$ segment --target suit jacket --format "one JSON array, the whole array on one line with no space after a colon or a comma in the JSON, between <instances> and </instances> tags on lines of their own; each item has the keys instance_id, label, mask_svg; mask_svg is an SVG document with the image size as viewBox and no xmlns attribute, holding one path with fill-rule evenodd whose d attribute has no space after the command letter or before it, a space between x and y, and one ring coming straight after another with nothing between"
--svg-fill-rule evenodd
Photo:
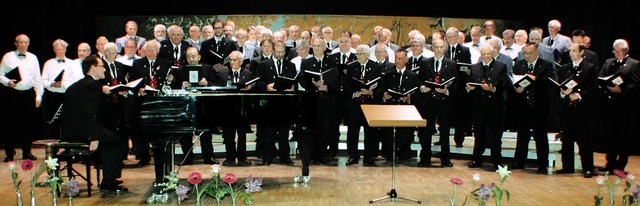
<instances>
[{"instance_id":1,"label":"suit jacket","mask_svg":"<svg viewBox=\"0 0 640 206\"><path fill-rule=\"evenodd\" d=\"M261 62L267 60L271 60L272 57L273 59L273 53L270 57L266 58L262 55L257 56L251 59L249 66L249 71L250 71L257 74L258 66Z\"/></svg>"},{"instance_id":2,"label":"suit jacket","mask_svg":"<svg viewBox=\"0 0 640 206\"><path fill-rule=\"evenodd\" d=\"M168 62L172 65L174 65L176 60L174 56L174 47L171 41L169 40L165 40L160 42L160 47L158 55L158 58L162 58ZM190 47L189 43L183 40L182 40L180 44L180 56L177 62L181 65L185 65L187 64L186 55L186 50Z\"/></svg>"},{"instance_id":3,"label":"suit jacket","mask_svg":"<svg viewBox=\"0 0 640 206\"><path fill-rule=\"evenodd\" d=\"M397 71L397 67L394 66L392 69L390 69L384 74L382 88L381 88L384 92L388 92L389 89L400 92L405 92L410 90L421 85L421 81L417 74L410 70L405 69L401 77ZM393 99L386 100L387 103L392 104L400 104L413 103L414 96L420 91L417 89L411 94L412 98L412 102L400 102L399 99L391 98ZM402 78L402 81L399 79Z\"/></svg>"},{"instance_id":4,"label":"suit jacket","mask_svg":"<svg viewBox=\"0 0 640 206\"><path fill-rule=\"evenodd\" d=\"M467 63L471 63L471 54L469 48L461 44L457 44L455 48L455 53L454 58L451 58L451 55L450 48L448 45L445 49L445 57L449 59L451 59L457 62Z\"/></svg>"},{"instance_id":5,"label":"suit jacket","mask_svg":"<svg viewBox=\"0 0 640 206\"><path fill-rule=\"evenodd\" d=\"M539 55L540 58L550 62L555 62L555 59L553 49L545 44L542 44L542 43L538 45ZM517 58L517 61L524 60L524 46L523 48L520 52Z\"/></svg>"},{"instance_id":6,"label":"suit jacket","mask_svg":"<svg viewBox=\"0 0 640 206\"><path fill-rule=\"evenodd\" d=\"M170 66L169 62L165 61L166 60L160 58L156 58L155 63L154 61L155 66L152 71L151 66L147 57L144 57L139 59L134 60L132 68L133 68L130 75L130 79L134 80L139 78L143 78L142 83L138 86L143 88L145 84L151 86L152 73L156 79L157 88L156 89L160 90L164 86L167 74L169 72ZM135 90L133 94L138 94Z\"/></svg>"},{"instance_id":7,"label":"suit jacket","mask_svg":"<svg viewBox=\"0 0 640 206\"><path fill-rule=\"evenodd\" d=\"M337 66L337 62L335 62L335 58L325 55L322 60L322 65L318 62L315 56L302 60L301 65L301 69L300 74L302 78L301 86L304 87L307 92L319 92L318 88L314 85L312 81L319 81L321 77L306 72L304 71L321 72L326 72L321 76L327 86L330 93L337 92L339 88L339 72Z\"/></svg>"},{"instance_id":8,"label":"suit jacket","mask_svg":"<svg viewBox=\"0 0 640 206\"><path fill-rule=\"evenodd\" d=\"M231 80L233 76L233 71L231 68L222 72L218 73L218 77L214 78L216 79L214 85L215 86L226 86L227 80ZM242 67L240 68L239 81L237 82L245 82L249 80L253 79L254 75L252 72L248 71L246 67Z\"/></svg>"},{"instance_id":9,"label":"suit jacket","mask_svg":"<svg viewBox=\"0 0 640 206\"><path fill-rule=\"evenodd\" d=\"M97 122L97 118L101 97L102 85L99 81L88 75L87 74L84 78L71 85L66 91L65 98L63 103L67 109L63 109L62 113L64 141L77 142L83 142L87 143L94 140L108 141L108 135L100 135L101 129L102 128Z\"/></svg>"},{"instance_id":10,"label":"suit jacket","mask_svg":"<svg viewBox=\"0 0 640 206\"><path fill-rule=\"evenodd\" d=\"M514 64L513 59L511 59L508 55L501 53L500 52L498 56L495 60L499 61L500 62L504 63L507 69L507 73L510 78L513 73L513 68ZM510 80L512 80L511 77Z\"/></svg>"},{"instance_id":11,"label":"suit jacket","mask_svg":"<svg viewBox=\"0 0 640 206\"><path fill-rule=\"evenodd\" d=\"M201 48L200 53L202 57L200 62L212 65L221 64L225 65L225 60L229 55L233 51L238 50L237 44L232 40L222 36L219 46L216 42L215 37L208 40L203 41Z\"/></svg>"},{"instance_id":12,"label":"suit jacket","mask_svg":"<svg viewBox=\"0 0 640 206\"><path fill-rule=\"evenodd\" d=\"M561 53L569 52L569 48L572 42L571 38L567 36L558 33L552 45L550 45L551 48L556 50ZM541 43L545 45L549 46L549 42L551 38L552 37L548 36L542 39Z\"/></svg>"},{"instance_id":13,"label":"suit jacket","mask_svg":"<svg viewBox=\"0 0 640 206\"><path fill-rule=\"evenodd\" d=\"M277 70L276 63L272 60L262 61L258 66L257 71L257 76L260 77L259 82L256 86L257 91L267 91L266 85L270 84L275 82L277 76L279 76ZM296 78L297 72L295 65L291 62L285 59L282 60L281 76L292 78Z\"/></svg>"},{"instance_id":14,"label":"suit jacket","mask_svg":"<svg viewBox=\"0 0 640 206\"><path fill-rule=\"evenodd\" d=\"M569 109L569 105L575 105L581 112L579 113L588 113L592 114L595 109L596 101L598 101L598 89L597 70L594 64L582 60L576 69L573 67L573 63L569 63L562 66L558 72L558 82L562 82L570 78L579 84L572 89L572 93L578 93L582 99L577 102L571 102L568 95L563 98L563 109ZM584 117L590 117L588 115Z\"/></svg>"},{"instance_id":15,"label":"suit jacket","mask_svg":"<svg viewBox=\"0 0 640 206\"><path fill-rule=\"evenodd\" d=\"M448 80L457 76L458 71L456 63L453 60L445 58L442 59L440 68L439 72L439 76L435 74L437 74L435 71L435 57L427 58L422 62L420 68L416 72L422 85L425 81L436 82L436 76L439 77L439 82L443 82ZM455 93L457 84L453 83L448 87L449 95L441 94L437 94L438 96L445 97L445 99L452 99ZM434 94L437 93L433 88L430 92L426 93L423 97L427 99L433 99L430 97L434 97Z\"/></svg>"},{"instance_id":16,"label":"suit jacket","mask_svg":"<svg viewBox=\"0 0 640 206\"><path fill-rule=\"evenodd\" d=\"M202 40L198 40L197 44L194 40L190 39L192 38L187 38L186 42L187 41L190 47L191 46L197 48L200 52L201 46L203 41Z\"/></svg>"},{"instance_id":17,"label":"suit jacket","mask_svg":"<svg viewBox=\"0 0 640 206\"><path fill-rule=\"evenodd\" d=\"M485 82L496 87L496 92L486 91L479 87L477 87L473 90L470 91L473 107L474 115L474 119L479 118L488 118L489 116L501 118L500 116L503 112L503 101L504 89L509 88L506 67L503 63L496 61L492 61L489 66L485 74L482 61L472 65L469 80L469 82L481 83Z\"/></svg>"},{"instance_id":18,"label":"suit jacket","mask_svg":"<svg viewBox=\"0 0 640 206\"><path fill-rule=\"evenodd\" d=\"M117 38L115 42L117 47L118 53L122 55L124 54L124 50L123 49L125 46L126 41L130 38L126 35L119 38ZM135 36L134 39L137 43L137 48L140 49L142 45L146 42L146 39L142 37L138 36Z\"/></svg>"},{"instance_id":19,"label":"suit jacket","mask_svg":"<svg viewBox=\"0 0 640 206\"><path fill-rule=\"evenodd\" d=\"M640 66L640 62L630 57L626 57L623 61L621 65L615 62L617 58L611 58L606 60L602 67L600 71L599 76L609 76L614 74L619 73L623 80L623 82L620 86L622 93L620 94L613 94L609 93L607 87L602 87L606 95L616 97L620 97L627 98L630 100L638 97L638 93L640 88L640 68L637 68Z\"/></svg>"},{"instance_id":20,"label":"suit jacket","mask_svg":"<svg viewBox=\"0 0 640 206\"><path fill-rule=\"evenodd\" d=\"M129 67L117 61L114 61L114 66L116 67L117 81L120 84L126 84L128 81L126 77L127 77L130 71L131 67ZM112 71L109 64L106 60L103 60L104 65L105 69L105 78L100 80L99 80L102 85L113 86L113 82ZM132 79L130 80L134 80L136 79Z\"/></svg>"},{"instance_id":21,"label":"suit jacket","mask_svg":"<svg viewBox=\"0 0 640 206\"><path fill-rule=\"evenodd\" d=\"M548 115L552 104L552 95L559 95L558 91L549 78L551 78L558 82L557 73L552 63L543 59L538 58L531 73L528 68L528 64L526 60L522 60L517 62L514 68L514 74L521 75L529 73L536 77L535 81L531 85L527 86L523 92L519 94L515 93L514 97L518 108L524 108L529 102L533 102L533 105L536 110L535 114L540 115Z\"/></svg>"},{"instance_id":22,"label":"suit jacket","mask_svg":"<svg viewBox=\"0 0 640 206\"><path fill-rule=\"evenodd\" d=\"M363 82L366 83L377 78L382 77L382 67L378 64L370 60L365 64L364 79L362 79L361 63L356 61L356 62L349 65L347 69L345 81L345 90L349 95L361 90L357 88L353 79L359 79ZM365 103L373 103L380 102L383 92L384 92L381 88L382 83L382 79L379 79L376 88L373 89L374 94L369 97L358 99Z\"/></svg>"}]
</instances>

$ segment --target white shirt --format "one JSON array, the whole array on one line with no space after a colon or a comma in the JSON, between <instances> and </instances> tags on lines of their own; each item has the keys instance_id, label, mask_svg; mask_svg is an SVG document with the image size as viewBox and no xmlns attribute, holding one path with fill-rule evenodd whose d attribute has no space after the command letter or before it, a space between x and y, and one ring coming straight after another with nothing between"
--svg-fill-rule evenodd
<instances>
[{"instance_id":1,"label":"white shirt","mask_svg":"<svg viewBox=\"0 0 640 206\"><path fill-rule=\"evenodd\" d=\"M334 48L331 52L331 54L337 53L340 52L340 48L338 47ZM348 57L350 52L351 53L356 53L356 49L352 48L350 48L349 50L349 54L348 52L347 55Z\"/></svg>"},{"instance_id":2,"label":"white shirt","mask_svg":"<svg viewBox=\"0 0 640 206\"><path fill-rule=\"evenodd\" d=\"M471 56L471 64L473 64L477 63L480 58L480 51L479 46L473 46L474 43L472 42L467 42L469 43L464 43L463 46L467 46L469 48Z\"/></svg>"},{"instance_id":3,"label":"white shirt","mask_svg":"<svg viewBox=\"0 0 640 206\"><path fill-rule=\"evenodd\" d=\"M386 48L388 59L389 62L394 63L395 61L395 52L390 48L388 47ZM375 49L377 45L375 45L370 48L370 55L369 59L375 60L376 59L375 54Z\"/></svg>"},{"instance_id":4,"label":"white shirt","mask_svg":"<svg viewBox=\"0 0 640 206\"><path fill-rule=\"evenodd\" d=\"M64 88L67 88L74 83L84 78L84 73L83 73L81 64L82 60L80 59L74 59L72 63L70 70L65 71L65 73L63 77L63 81L62 83Z\"/></svg>"},{"instance_id":5,"label":"white shirt","mask_svg":"<svg viewBox=\"0 0 640 206\"><path fill-rule=\"evenodd\" d=\"M301 56L298 56L294 57L294 58L290 60L295 66L298 73L300 72L301 62L303 59L302 57ZM304 59L307 59L313 56L311 55L309 55L305 58Z\"/></svg>"},{"instance_id":6,"label":"white shirt","mask_svg":"<svg viewBox=\"0 0 640 206\"><path fill-rule=\"evenodd\" d=\"M35 100L42 100L43 91L44 91L41 78L39 62L36 56L30 52L26 52L25 57L18 57L18 51L12 51L8 52L4 55L0 64L0 83L8 87L9 79L4 75L17 67L19 70L21 78L21 82L17 82L15 89L24 91L33 88L36 93Z\"/></svg>"},{"instance_id":7,"label":"white shirt","mask_svg":"<svg viewBox=\"0 0 640 206\"><path fill-rule=\"evenodd\" d=\"M502 53L508 56L513 59L517 57L522 48L522 46L518 45L514 43L514 44L511 45L510 49L506 49L508 48L506 45L502 47L501 48L500 53Z\"/></svg>"},{"instance_id":8,"label":"white shirt","mask_svg":"<svg viewBox=\"0 0 640 206\"><path fill-rule=\"evenodd\" d=\"M115 59L117 60L114 60L123 64L131 67L133 63L134 60L137 59L142 58L136 55L130 59L129 56L125 55Z\"/></svg>"},{"instance_id":9,"label":"white shirt","mask_svg":"<svg viewBox=\"0 0 640 206\"><path fill-rule=\"evenodd\" d=\"M419 55L426 58L429 58L434 56L434 52L431 51L431 50L424 48L423 49L423 50L421 54ZM409 58L414 57L414 56L412 52L413 51L408 51L407 53L407 57Z\"/></svg>"},{"instance_id":10,"label":"white shirt","mask_svg":"<svg viewBox=\"0 0 640 206\"><path fill-rule=\"evenodd\" d=\"M503 44L502 40L498 37L494 35L491 35L491 37L488 41L487 39L487 36L485 35L486 36L482 36L478 39L480 39L479 44L481 46L485 44L488 44L491 39L495 38L500 40L499 43L500 46L503 46Z\"/></svg>"},{"instance_id":11,"label":"white shirt","mask_svg":"<svg viewBox=\"0 0 640 206\"><path fill-rule=\"evenodd\" d=\"M67 88L63 86L59 88L55 87L51 87L51 85L59 74L64 71L66 74L66 71L70 70L74 62L70 59L65 57L63 62L58 62L58 58L53 58L44 63L42 74L42 81L44 88L52 92L60 93L64 93ZM64 81L64 73L61 81Z\"/></svg>"}]
</instances>

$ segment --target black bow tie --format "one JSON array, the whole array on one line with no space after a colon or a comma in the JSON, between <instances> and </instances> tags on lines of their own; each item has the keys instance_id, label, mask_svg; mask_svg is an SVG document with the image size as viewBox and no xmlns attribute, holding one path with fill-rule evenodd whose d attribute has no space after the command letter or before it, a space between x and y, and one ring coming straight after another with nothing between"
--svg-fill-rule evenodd
<instances>
[{"instance_id":1,"label":"black bow tie","mask_svg":"<svg viewBox=\"0 0 640 206\"><path fill-rule=\"evenodd\" d=\"M512 48L511 47L507 47L507 48L504 49L506 50L512 50Z\"/></svg>"},{"instance_id":2,"label":"black bow tie","mask_svg":"<svg viewBox=\"0 0 640 206\"><path fill-rule=\"evenodd\" d=\"M477 44L473 44L473 47L479 47L479 45Z\"/></svg>"},{"instance_id":3,"label":"black bow tie","mask_svg":"<svg viewBox=\"0 0 640 206\"><path fill-rule=\"evenodd\" d=\"M63 63L66 61L63 59L57 59L57 62L59 63Z\"/></svg>"},{"instance_id":4,"label":"black bow tie","mask_svg":"<svg viewBox=\"0 0 640 206\"><path fill-rule=\"evenodd\" d=\"M134 57L128 57L128 60L134 60L136 58Z\"/></svg>"},{"instance_id":5,"label":"black bow tie","mask_svg":"<svg viewBox=\"0 0 640 206\"><path fill-rule=\"evenodd\" d=\"M26 55L21 53L18 53L18 57L26 57Z\"/></svg>"}]
</instances>

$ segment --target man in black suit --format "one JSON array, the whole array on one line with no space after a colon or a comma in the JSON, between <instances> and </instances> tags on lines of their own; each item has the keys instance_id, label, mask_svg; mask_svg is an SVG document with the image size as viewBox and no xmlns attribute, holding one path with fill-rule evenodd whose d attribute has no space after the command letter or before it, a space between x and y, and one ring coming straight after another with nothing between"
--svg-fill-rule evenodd
<instances>
[{"instance_id":1,"label":"man in black suit","mask_svg":"<svg viewBox=\"0 0 640 206\"><path fill-rule=\"evenodd\" d=\"M552 113L551 109L552 95L558 95L558 91L553 88L550 79L557 80L557 74L552 63L539 57L538 44L534 43L528 43L523 48L525 59L517 62L514 67L514 75L529 75L534 76L535 81L529 82L530 85L516 79L513 85L515 93L513 97L514 108L517 114L517 120L518 129L517 142L512 169L524 169L527 156L532 132L533 138L536 142L537 166L537 172L543 174L547 173L549 147L548 140L548 127L549 117Z\"/></svg>"},{"instance_id":2,"label":"man in black suit","mask_svg":"<svg viewBox=\"0 0 640 206\"><path fill-rule=\"evenodd\" d=\"M356 59L356 54L351 52L351 38L346 36L340 36L338 44L338 51L330 55L331 58L335 58L338 68L340 76L339 79L339 85L337 97L336 102L337 113L337 117L334 124L339 125L333 128L335 129L334 134L332 141L329 146L329 154L333 157L337 156L338 151L339 135L340 137L339 126L340 124L345 123L349 121L347 113L347 109L346 105L348 100L351 99L352 93L347 92L345 88L345 84L349 82L346 74L348 65L355 63Z\"/></svg>"},{"instance_id":3,"label":"man in black suit","mask_svg":"<svg viewBox=\"0 0 640 206\"><path fill-rule=\"evenodd\" d=\"M134 60L129 79L134 79L142 78L142 81L134 92L134 96L145 96L150 91L145 91L145 85L157 90L161 89L164 84L170 67L170 63L161 58L157 58L159 46L160 44L156 41L148 41L143 47L146 53L146 56L142 58ZM133 142L137 155L136 155L140 160L137 166L144 166L148 165L150 160L149 153L149 140L144 137L135 137ZM154 159L157 164L162 158L161 153L165 153L163 147L159 148L154 148ZM162 180L162 175L160 175L160 180ZM155 150L159 150L159 152L155 152Z\"/></svg>"},{"instance_id":4,"label":"man in black suit","mask_svg":"<svg viewBox=\"0 0 640 206\"><path fill-rule=\"evenodd\" d=\"M292 165L293 161L290 158L289 136L290 120L295 116L293 110L294 106L290 100L279 97L270 97L268 103L262 107L264 113L259 117L258 126L264 136L263 159L263 163L269 165L277 155L281 164ZM296 85L285 87L275 84L277 77L284 77L292 79L296 78L297 72L294 64L285 59L286 49L283 42L276 42L274 46L274 56L273 60L266 60L261 62L258 66L258 77L260 77L258 91L265 91L269 92L282 91L294 91ZM275 146L277 142L278 148L277 153Z\"/></svg>"},{"instance_id":5,"label":"man in black suit","mask_svg":"<svg viewBox=\"0 0 640 206\"><path fill-rule=\"evenodd\" d=\"M214 34L213 38L203 41L200 51L202 58L201 62L211 65L215 68L220 67L226 64L225 60L231 52L239 49L233 40L229 39L224 36L223 29L223 22L220 18L215 18L212 23L214 30Z\"/></svg>"},{"instance_id":6,"label":"man in black suit","mask_svg":"<svg viewBox=\"0 0 640 206\"><path fill-rule=\"evenodd\" d=\"M424 84L420 87L421 93L416 95L416 105L422 115L427 121L427 127L418 129L423 131L418 133L422 150L420 154L420 161L417 166L426 167L431 166L431 161L432 151L431 149L432 135L429 131L435 130L436 120L439 125L441 149L440 157L442 166L447 167L452 167L453 165L450 160L450 144L449 146L450 128L453 123L454 106L453 104L455 96L455 80L446 84L441 87L433 84L441 84L453 78L455 78L458 72L456 62L450 59L444 58L445 42L441 39L437 39L432 42L432 46L434 53L434 57L428 58L422 62L417 72L421 82L432 82Z\"/></svg>"},{"instance_id":7,"label":"man in black suit","mask_svg":"<svg viewBox=\"0 0 640 206\"><path fill-rule=\"evenodd\" d=\"M595 104L598 99L598 94L597 71L594 64L584 61L583 56L586 49L584 45L577 43L572 43L570 47L569 53L571 57L571 63L563 65L558 72L558 82L563 82L569 79L573 81L559 87L562 99L560 110L561 119L564 124L562 134L562 162L563 168L556 172L560 174L574 173L574 142L577 142L581 159L582 171L585 178L591 178L594 174L593 140L592 142L594 128L598 127L595 120L596 112Z\"/></svg>"},{"instance_id":8,"label":"man in black suit","mask_svg":"<svg viewBox=\"0 0 640 206\"><path fill-rule=\"evenodd\" d=\"M259 47L261 52L260 52L259 56L255 57L251 59L250 64L249 70L254 73L257 73L257 69L259 64L263 61L270 59L272 59L273 49L274 42L270 39L265 39L260 42L261 47Z\"/></svg>"},{"instance_id":9,"label":"man in black suit","mask_svg":"<svg viewBox=\"0 0 640 206\"><path fill-rule=\"evenodd\" d=\"M417 104L413 100L416 92L421 84L421 82L417 74L412 71L407 69L407 64L408 60L407 55L407 51L403 49L399 49L395 54L395 67L384 74L382 89L384 91L383 96L383 100L386 104L397 105L413 105ZM398 160L397 164L408 164L410 160L411 148L410 148L412 141L413 143L415 128L413 127L404 127L400 128L395 128L395 134L388 130L385 133L382 140L382 143L383 152L393 152L393 141L395 141L396 149L395 147L396 156ZM383 156L388 157L385 164L390 165L393 163L392 154L383 154ZM404 94L408 92L408 94L404 95L393 94L390 90L396 91Z\"/></svg>"},{"instance_id":10,"label":"man in black suit","mask_svg":"<svg viewBox=\"0 0 640 206\"><path fill-rule=\"evenodd\" d=\"M380 128L373 128L369 127L362 110L360 104L381 104L382 89L377 85L382 85L381 81L382 75L381 65L369 60L370 50L369 46L363 44L356 47L357 61L352 64L348 65L345 81L346 91L352 96L347 103L347 114L349 117L346 123L348 127L347 136L347 151L350 157L345 165L351 165L358 164L360 157L360 153L358 147L360 127L364 127L364 156L363 165L368 166L375 166L374 159L378 156L379 150L379 144L381 136ZM363 88L356 80L369 85ZM378 81L375 83L370 83L373 81Z\"/></svg>"},{"instance_id":11,"label":"man in black suit","mask_svg":"<svg viewBox=\"0 0 640 206\"><path fill-rule=\"evenodd\" d=\"M469 83L466 84L466 90L471 93L473 108L473 125L475 140L474 139L473 160L467 165L471 168L481 167L483 159L483 153L488 146L491 151L491 161L493 165L492 169L496 170L502 161L501 146L502 129L501 125L503 116L503 90L508 88L510 84L507 75L506 67L503 63L493 60L493 46L486 44L481 46L480 51L482 61L472 65L469 79Z\"/></svg>"},{"instance_id":12,"label":"man in black suit","mask_svg":"<svg viewBox=\"0 0 640 206\"><path fill-rule=\"evenodd\" d=\"M457 147L462 147L465 137L466 136L471 134L472 122L472 103L470 93L467 92L465 88L469 78L470 71L468 66L458 66L458 71L454 82L456 91L456 98L454 99L454 103L455 121L454 119L455 128L454 141ZM469 48L458 43L459 37L459 30L454 27L450 27L446 32L445 37L448 45L444 52L446 58L453 60L458 63L462 63L471 64L471 54Z\"/></svg>"},{"instance_id":13,"label":"man in black suit","mask_svg":"<svg viewBox=\"0 0 640 206\"><path fill-rule=\"evenodd\" d=\"M128 90L121 90L109 91L108 87L127 84L127 78L130 68L121 63L116 61L117 53L117 47L115 43L108 43L104 45L104 54L103 63L105 67L105 78L100 80L100 81L103 86L102 90L103 92L100 110L99 112L98 119L99 123L112 132L117 134L116 132L118 127L126 124L125 120L126 120L128 116L127 109L130 105ZM126 151L128 151L128 137L123 137L122 145L123 151L123 159L126 159Z\"/></svg>"},{"instance_id":14,"label":"man in black suit","mask_svg":"<svg viewBox=\"0 0 640 206\"><path fill-rule=\"evenodd\" d=\"M637 105L638 93L640 78L640 62L628 56L629 48L627 41L623 39L616 39L613 44L613 49L615 57L606 60L599 74L600 78L615 75L621 76L621 81L614 80L603 82L600 87L603 91L603 130L606 135L606 140L604 143L604 148L607 162L603 170L611 172L616 169L625 171L624 170L628 162L628 158L632 151L637 151L637 145L638 141L631 136L635 132L636 121L638 110Z\"/></svg>"},{"instance_id":15,"label":"man in black suit","mask_svg":"<svg viewBox=\"0 0 640 206\"><path fill-rule=\"evenodd\" d=\"M122 139L98 123L98 116L101 98L101 93L103 85L98 80L105 78L105 69L103 61L96 55L87 57L83 60L82 65L83 72L86 74L85 78L73 84L67 89L64 104L67 109L63 110L64 120L63 127L64 141L89 143L89 147L90 151L94 151L99 148L102 162L103 174L103 179L100 185L100 190L111 191L127 191L127 188L118 185L116 178L121 171L123 150L122 143Z\"/></svg>"},{"instance_id":16,"label":"man in black suit","mask_svg":"<svg viewBox=\"0 0 640 206\"><path fill-rule=\"evenodd\" d=\"M326 47L324 40L319 38L312 39L311 47L314 52L313 57L302 60L301 65L301 72L303 76L303 81L301 84L305 89L305 91L311 95L308 96L316 101L310 101L314 108L316 114L314 118L316 124L310 126L310 134L313 147L311 154L313 163L329 164L332 158L328 153L327 148L331 142L331 138L334 138L335 127L338 126L335 122L336 117L335 113L336 109L335 105L336 97L339 87L339 76L337 64L334 58L323 54Z\"/></svg>"},{"instance_id":17,"label":"man in black suit","mask_svg":"<svg viewBox=\"0 0 640 206\"><path fill-rule=\"evenodd\" d=\"M167 61L173 66L179 67L187 64L186 54L187 48L190 47L188 42L184 40L184 33L181 27L177 25L172 25L168 27L168 32L169 38L160 42L160 47L158 57Z\"/></svg>"},{"instance_id":18,"label":"man in black suit","mask_svg":"<svg viewBox=\"0 0 640 206\"><path fill-rule=\"evenodd\" d=\"M596 71L599 72L601 64L599 56L597 53L587 48L584 50L584 54L582 54L582 60L591 63L596 67ZM584 44L584 40L586 37L586 32L581 29L577 29L572 32L572 42L575 43ZM571 59L570 56L569 56L562 58L567 60L569 61L563 63L570 63ZM567 55L569 55L568 52Z\"/></svg>"}]
</instances>

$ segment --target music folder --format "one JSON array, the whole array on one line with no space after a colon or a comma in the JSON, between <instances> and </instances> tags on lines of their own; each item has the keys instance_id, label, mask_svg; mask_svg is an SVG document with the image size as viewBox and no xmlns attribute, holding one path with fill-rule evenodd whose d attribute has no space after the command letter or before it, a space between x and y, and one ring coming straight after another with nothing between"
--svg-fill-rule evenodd
<instances>
[{"instance_id":1,"label":"music folder","mask_svg":"<svg viewBox=\"0 0 640 206\"><path fill-rule=\"evenodd\" d=\"M257 82L256 81L260 79L260 77L255 77L255 78L244 81L239 81L241 82L235 83L235 84L238 90L239 89L245 88L251 85L253 85Z\"/></svg>"},{"instance_id":2,"label":"music folder","mask_svg":"<svg viewBox=\"0 0 640 206\"><path fill-rule=\"evenodd\" d=\"M525 88L530 85L535 81L535 76L528 74L523 75L519 75L513 74L513 81L514 81L513 85L516 87L520 87Z\"/></svg>"},{"instance_id":3,"label":"music folder","mask_svg":"<svg viewBox=\"0 0 640 206\"><path fill-rule=\"evenodd\" d=\"M274 83L273 88L279 91L283 91L289 89L291 89L296 83L296 78L291 78L284 76L277 76L275 79Z\"/></svg>"},{"instance_id":4,"label":"music folder","mask_svg":"<svg viewBox=\"0 0 640 206\"><path fill-rule=\"evenodd\" d=\"M58 82L62 81L62 78L65 72L65 70L62 70L56 77L54 80L54 82Z\"/></svg>"},{"instance_id":5,"label":"music folder","mask_svg":"<svg viewBox=\"0 0 640 206\"><path fill-rule=\"evenodd\" d=\"M480 87L484 85L484 83L472 82L467 82L468 85L476 87Z\"/></svg>"},{"instance_id":6,"label":"music folder","mask_svg":"<svg viewBox=\"0 0 640 206\"><path fill-rule=\"evenodd\" d=\"M453 77L441 83L437 83L429 81L424 81L424 85L431 88L444 88L448 87L452 83L455 78L456 77Z\"/></svg>"},{"instance_id":7,"label":"music folder","mask_svg":"<svg viewBox=\"0 0 640 206\"><path fill-rule=\"evenodd\" d=\"M306 74L314 75L313 79L319 79L319 77L332 70L334 69L332 68L327 70L326 70L322 72L317 72L308 70L304 70Z\"/></svg>"},{"instance_id":8,"label":"music folder","mask_svg":"<svg viewBox=\"0 0 640 206\"><path fill-rule=\"evenodd\" d=\"M15 83L21 82L21 77L20 72L18 67L16 67L4 75L9 79L13 79L17 81Z\"/></svg>"},{"instance_id":9,"label":"music folder","mask_svg":"<svg viewBox=\"0 0 640 206\"><path fill-rule=\"evenodd\" d=\"M602 77L598 77L600 83L606 86L610 86L612 87L623 84L624 82L623 77L618 74L620 73L615 73L615 74L608 76Z\"/></svg>"},{"instance_id":10,"label":"music folder","mask_svg":"<svg viewBox=\"0 0 640 206\"><path fill-rule=\"evenodd\" d=\"M117 92L131 90L137 87L142 80L142 78L141 78L134 80L124 85L122 84L114 85L108 88L112 92Z\"/></svg>"},{"instance_id":11,"label":"music folder","mask_svg":"<svg viewBox=\"0 0 640 206\"><path fill-rule=\"evenodd\" d=\"M568 78L561 82L558 82L553 79L554 78L549 77L549 80L557 86L563 89L564 90L573 88L578 85L578 81L577 83L573 78L574 77L572 74L572 76Z\"/></svg>"},{"instance_id":12,"label":"music folder","mask_svg":"<svg viewBox=\"0 0 640 206\"><path fill-rule=\"evenodd\" d=\"M352 77L351 76L354 87L354 89L361 89L372 90L376 88L377 88L378 84L382 77L378 77L374 79L370 80L366 82L363 82L358 79L354 77Z\"/></svg>"},{"instance_id":13,"label":"music folder","mask_svg":"<svg viewBox=\"0 0 640 206\"><path fill-rule=\"evenodd\" d=\"M466 72L464 73L470 74L470 68L472 64L468 63L458 62L456 62L458 69L459 72Z\"/></svg>"},{"instance_id":14,"label":"music folder","mask_svg":"<svg viewBox=\"0 0 640 206\"><path fill-rule=\"evenodd\" d=\"M187 76L187 81L192 84L197 84L201 78L200 79L202 72L202 65L188 65L186 66Z\"/></svg>"},{"instance_id":15,"label":"music folder","mask_svg":"<svg viewBox=\"0 0 640 206\"><path fill-rule=\"evenodd\" d=\"M413 88L403 92L397 91L392 89L388 89L387 92L395 99L409 95L417 89L420 87L415 87Z\"/></svg>"},{"instance_id":16,"label":"music folder","mask_svg":"<svg viewBox=\"0 0 640 206\"><path fill-rule=\"evenodd\" d=\"M145 84L144 91L146 93L157 93L160 91L156 89L151 87L152 86L146 85Z\"/></svg>"}]
</instances>

